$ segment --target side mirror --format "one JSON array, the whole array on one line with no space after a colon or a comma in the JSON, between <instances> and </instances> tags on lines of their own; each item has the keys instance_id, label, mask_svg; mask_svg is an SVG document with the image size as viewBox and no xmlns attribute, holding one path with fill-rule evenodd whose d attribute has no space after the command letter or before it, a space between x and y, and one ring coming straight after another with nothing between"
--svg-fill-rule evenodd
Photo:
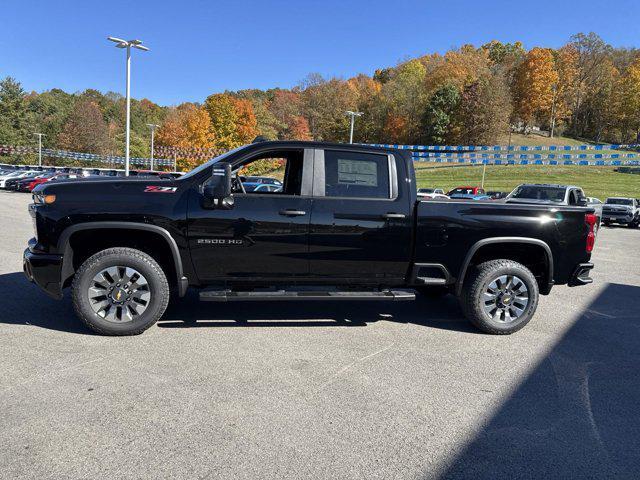
<instances>
[{"instance_id":1,"label":"side mirror","mask_svg":"<svg viewBox=\"0 0 640 480\"><path fill-rule=\"evenodd\" d=\"M202 193L206 201L214 207L224 207L228 205L229 207L233 205L232 196L232 190L231 183L232 177L231 164L224 162L214 164L212 171L212 177L203 186Z\"/></svg>"}]
</instances>

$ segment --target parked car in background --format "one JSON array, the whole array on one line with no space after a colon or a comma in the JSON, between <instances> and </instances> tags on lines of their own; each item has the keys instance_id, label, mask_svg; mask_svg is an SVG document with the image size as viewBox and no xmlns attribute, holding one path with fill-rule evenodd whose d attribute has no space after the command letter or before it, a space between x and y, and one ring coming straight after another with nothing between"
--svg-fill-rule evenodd
<instances>
[{"instance_id":1,"label":"parked car in background","mask_svg":"<svg viewBox=\"0 0 640 480\"><path fill-rule=\"evenodd\" d=\"M460 186L462 187L457 187L450 191L446 194L449 198L454 199L481 200L489 200L490 198L482 187L474 186Z\"/></svg>"},{"instance_id":2,"label":"parked car in background","mask_svg":"<svg viewBox=\"0 0 640 480\"><path fill-rule=\"evenodd\" d=\"M0 176L0 188L5 188L6 182L8 180L14 178L20 177L25 175L25 172L20 170L14 170L16 171L9 172L4 175Z\"/></svg>"},{"instance_id":3,"label":"parked car in background","mask_svg":"<svg viewBox=\"0 0 640 480\"><path fill-rule=\"evenodd\" d=\"M28 182L36 178L49 176L52 173L39 171L37 172L32 172L28 175L20 177L16 177L11 179L8 179L5 183L5 190L12 190L17 191L22 182Z\"/></svg>"},{"instance_id":4,"label":"parked car in background","mask_svg":"<svg viewBox=\"0 0 640 480\"><path fill-rule=\"evenodd\" d=\"M417 196L420 197L433 194L437 194L444 195L444 193L443 189L437 188L421 188L417 190Z\"/></svg>"},{"instance_id":5,"label":"parked car in background","mask_svg":"<svg viewBox=\"0 0 640 480\"><path fill-rule=\"evenodd\" d=\"M275 193L282 192L282 187L277 185L265 184L259 184L258 186L254 188L253 192L256 193Z\"/></svg>"},{"instance_id":6,"label":"parked car in background","mask_svg":"<svg viewBox=\"0 0 640 480\"><path fill-rule=\"evenodd\" d=\"M626 225L632 228L637 227L640 223L640 204L638 199L621 197L608 197L603 205L602 220L605 226L607 226L613 223Z\"/></svg>"},{"instance_id":7,"label":"parked car in background","mask_svg":"<svg viewBox=\"0 0 640 480\"><path fill-rule=\"evenodd\" d=\"M581 187L569 185L547 184L522 184L515 188L506 198L507 203L549 204L553 204L573 206L587 206L588 201Z\"/></svg>"},{"instance_id":8,"label":"parked car in background","mask_svg":"<svg viewBox=\"0 0 640 480\"><path fill-rule=\"evenodd\" d=\"M18 188L19 191L30 192L38 185L44 183L57 181L70 179L74 179L79 178L78 175L69 173L55 173L51 175L44 175L31 179L26 179L21 181Z\"/></svg>"},{"instance_id":9,"label":"parked car in background","mask_svg":"<svg viewBox=\"0 0 640 480\"><path fill-rule=\"evenodd\" d=\"M245 182L249 183L260 184L268 184L282 186L282 182L275 178L270 177L254 176L240 176L244 185Z\"/></svg>"},{"instance_id":10,"label":"parked car in background","mask_svg":"<svg viewBox=\"0 0 640 480\"><path fill-rule=\"evenodd\" d=\"M504 198L506 198L509 193L510 192L494 191L487 191L486 193L491 199L496 200Z\"/></svg>"},{"instance_id":11,"label":"parked car in background","mask_svg":"<svg viewBox=\"0 0 640 480\"><path fill-rule=\"evenodd\" d=\"M449 197L443 194L437 193L426 193L428 194L417 195L418 200L424 200L433 199L442 200L446 201L451 199Z\"/></svg>"},{"instance_id":12,"label":"parked car in background","mask_svg":"<svg viewBox=\"0 0 640 480\"><path fill-rule=\"evenodd\" d=\"M0 180L0 188L11 189L12 187L18 180L29 177L34 177L41 173L37 171L25 170L20 170L8 175Z\"/></svg>"},{"instance_id":13,"label":"parked car in background","mask_svg":"<svg viewBox=\"0 0 640 480\"><path fill-rule=\"evenodd\" d=\"M48 172L41 174L34 177L26 177L18 181L15 186L15 191L30 192L37 185L48 181L52 178L56 176L56 172Z\"/></svg>"}]
</instances>

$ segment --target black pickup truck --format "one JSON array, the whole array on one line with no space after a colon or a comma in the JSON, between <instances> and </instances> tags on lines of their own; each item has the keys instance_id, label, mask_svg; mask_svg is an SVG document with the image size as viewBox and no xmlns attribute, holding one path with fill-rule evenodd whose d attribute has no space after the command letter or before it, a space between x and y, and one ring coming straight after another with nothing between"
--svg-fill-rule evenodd
<instances>
[{"instance_id":1,"label":"black pickup truck","mask_svg":"<svg viewBox=\"0 0 640 480\"><path fill-rule=\"evenodd\" d=\"M36 233L24 253L24 270L27 277L57 299L69 285L76 313L90 328L102 334L121 335L140 334L162 317L172 292L182 297L189 286L199 288L201 301L296 300L413 300L417 294L453 294L459 297L465 315L485 333L509 334L523 327L535 313L539 294L549 294L554 284L582 285L590 282L590 258L595 239L593 209L587 207L507 204L491 201L418 200L412 156L401 150L339 144L282 141L250 144L231 151L200 166L180 178L99 178L39 185L29 208ZM250 163L254 172L277 167L282 183L280 188L248 191L241 181Z\"/></svg>"}]
</instances>

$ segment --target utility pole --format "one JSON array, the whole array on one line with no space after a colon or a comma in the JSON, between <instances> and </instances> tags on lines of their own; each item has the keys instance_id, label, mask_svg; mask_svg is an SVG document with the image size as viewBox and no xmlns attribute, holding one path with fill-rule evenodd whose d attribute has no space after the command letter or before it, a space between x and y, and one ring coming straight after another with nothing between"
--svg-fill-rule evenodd
<instances>
[{"instance_id":1,"label":"utility pole","mask_svg":"<svg viewBox=\"0 0 640 480\"><path fill-rule=\"evenodd\" d=\"M130 162L129 158L130 136L130 79L131 47L145 51L150 51L147 47L142 45L142 40L125 40L114 37L108 37L108 40L115 42L117 48L126 49L126 125L125 148L125 176L129 176L129 172Z\"/></svg>"},{"instance_id":2,"label":"utility pole","mask_svg":"<svg viewBox=\"0 0 640 480\"><path fill-rule=\"evenodd\" d=\"M553 96L552 97L551 115L550 124L550 138L553 138L554 134L555 121L556 99L556 97L557 87L555 83L552 87Z\"/></svg>"},{"instance_id":3,"label":"utility pole","mask_svg":"<svg viewBox=\"0 0 640 480\"><path fill-rule=\"evenodd\" d=\"M350 111L346 111L346 115L350 116L351 118L350 131L350 139L349 143L351 144L353 143L354 129L355 117L363 116L363 112Z\"/></svg>"},{"instance_id":4,"label":"utility pole","mask_svg":"<svg viewBox=\"0 0 640 480\"><path fill-rule=\"evenodd\" d=\"M151 152L150 157L150 170L153 171L154 169L154 135L155 129L160 126L159 125L153 124L147 124L151 131L151 143L150 148Z\"/></svg>"},{"instance_id":5,"label":"utility pole","mask_svg":"<svg viewBox=\"0 0 640 480\"><path fill-rule=\"evenodd\" d=\"M34 135L38 136L38 151L39 165L41 168L42 164L42 137L47 135L45 135L41 133L34 133Z\"/></svg>"}]
</instances>

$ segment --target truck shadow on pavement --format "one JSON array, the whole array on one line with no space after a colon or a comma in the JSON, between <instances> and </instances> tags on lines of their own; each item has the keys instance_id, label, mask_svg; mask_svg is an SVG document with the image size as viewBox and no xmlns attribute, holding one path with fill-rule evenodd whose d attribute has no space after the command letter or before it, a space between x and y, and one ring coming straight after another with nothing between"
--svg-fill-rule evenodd
<instances>
[{"instance_id":1,"label":"truck shadow on pavement","mask_svg":"<svg viewBox=\"0 0 640 480\"><path fill-rule=\"evenodd\" d=\"M475 438L464 448L441 478L452 479L555 478L640 478L640 417L638 410L640 399L640 287L609 283L588 308L581 312L572 326L553 348L506 400Z\"/></svg>"},{"instance_id":2,"label":"truck shadow on pavement","mask_svg":"<svg viewBox=\"0 0 640 480\"><path fill-rule=\"evenodd\" d=\"M456 299L451 295L437 300L419 297L415 302L381 302L353 301L327 302L256 302L224 303L200 302L196 291L190 291L183 299L173 299L163 318L156 324L161 328L187 328L206 327L210 328L253 327L362 327L379 320L385 320L416 324L448 330L479 333L463 316ZM27 281L22 272L0 274L0 290L3 294L6 307L0 311L0 324L31 325L42 328L80 334L92 334L75 315L68 292L60 302L48 297L37 287Z\"/></svg>"},{"instance_id":3,"label":"truck shadow on pavement","mask_svg":"<svg viewBox=\"0 0 640 480\"><path fill-rule=\"evenodd\" d=\"M463 316L456 298L450 295L439 299L420 297L415 301L392 302L388 301L312 301L222 302L199 302L197 292L192 291L182 299L170 306L158 325L162 328L171 328L218 327L222 328L241 327L363 327L370 323L383 320L417 324L442 329L478 333Z\"/></svg>"}]
</instances>

